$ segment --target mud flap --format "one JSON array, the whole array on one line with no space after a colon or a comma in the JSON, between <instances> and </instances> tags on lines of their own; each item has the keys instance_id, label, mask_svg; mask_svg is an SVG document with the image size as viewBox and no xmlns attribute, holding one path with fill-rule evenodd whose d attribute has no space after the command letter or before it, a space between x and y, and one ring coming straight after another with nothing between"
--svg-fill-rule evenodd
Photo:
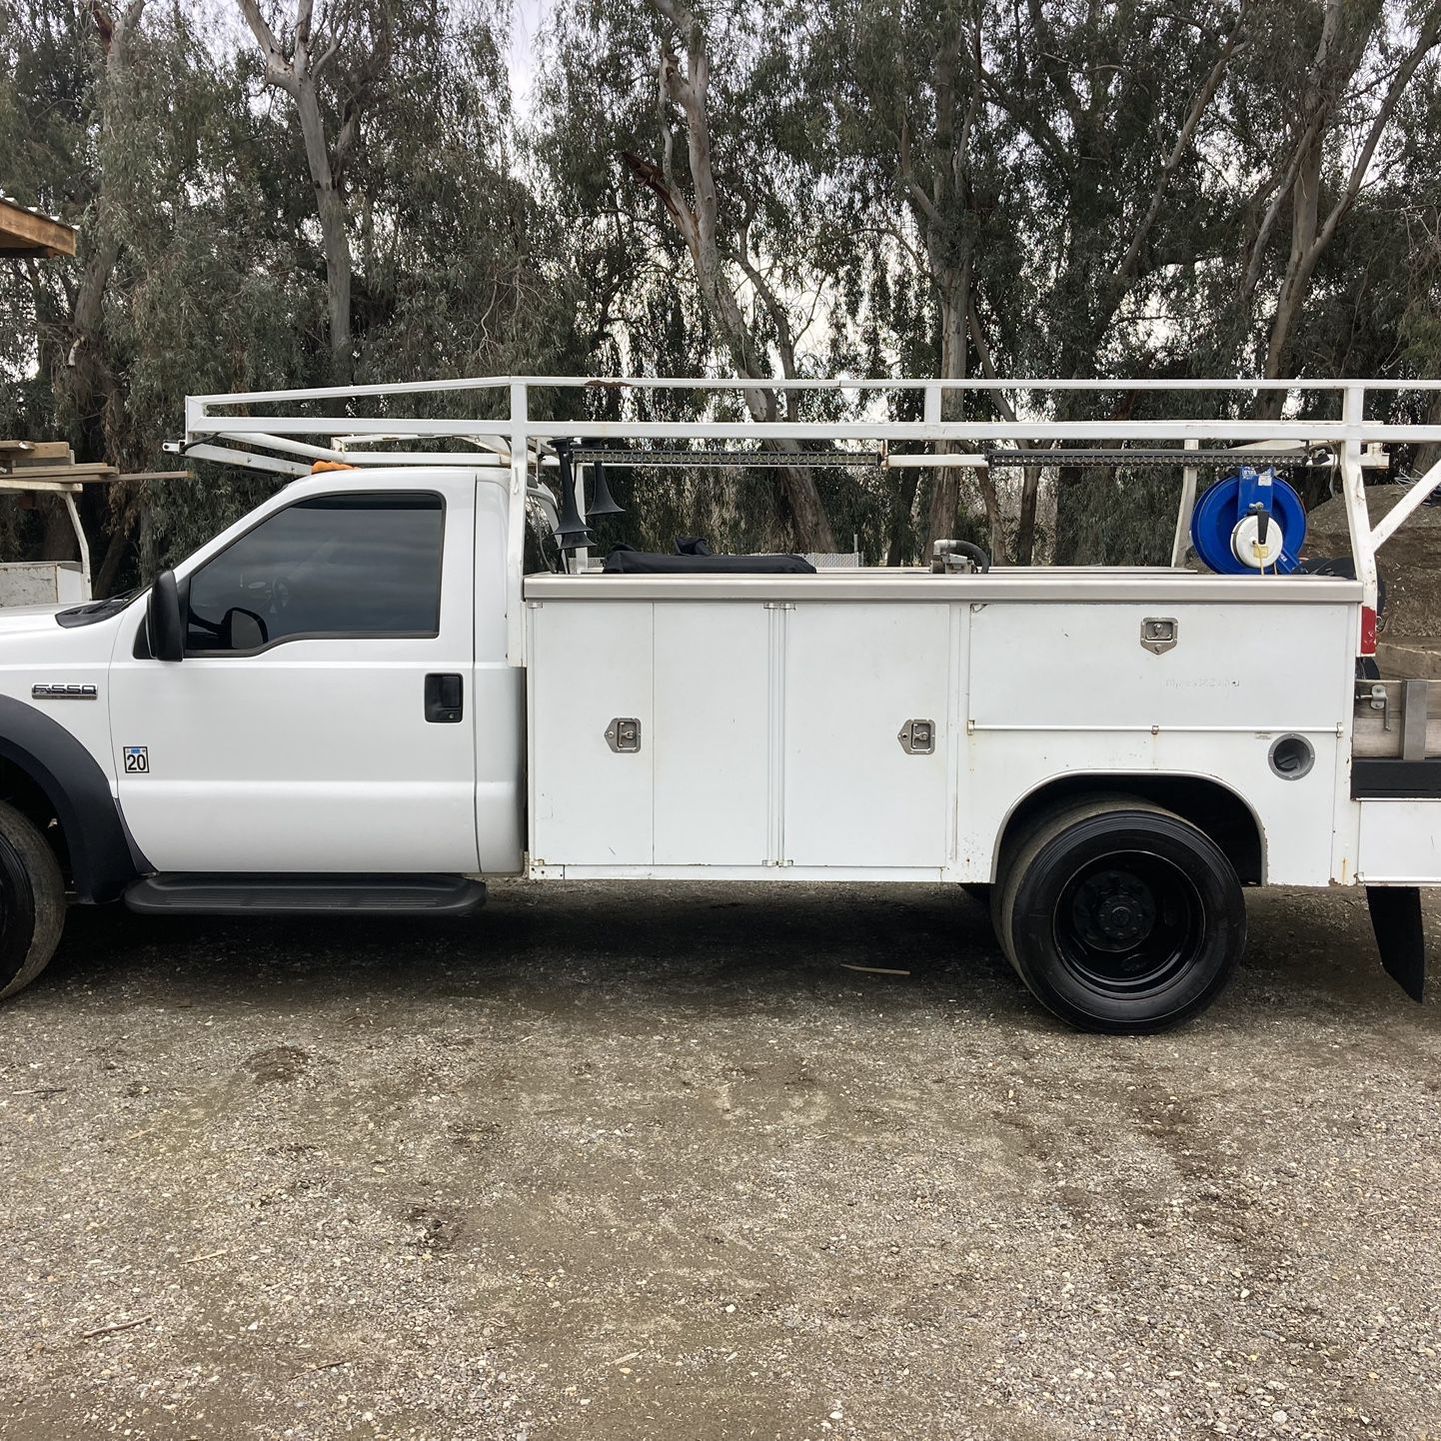
<instances>
[{"instance_id":1,"label":"mud flap","mask_svg":"<svg viewBox=\"0 0 1441 1441\"><path fill-rule=\"evenodd\" d=\"M1410 997L1418 1003L1423 1000L1426 968L1425 946L1419 887L1367 886L1367 900L1383 967Z\"/></svg>"}]
</instances>

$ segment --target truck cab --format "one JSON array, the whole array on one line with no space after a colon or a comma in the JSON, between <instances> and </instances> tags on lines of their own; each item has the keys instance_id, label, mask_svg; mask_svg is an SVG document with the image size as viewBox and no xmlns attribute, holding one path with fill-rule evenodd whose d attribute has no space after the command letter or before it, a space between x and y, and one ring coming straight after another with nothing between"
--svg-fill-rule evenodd
<instances>
[{"instance_id":1,"label":"truck cab","mask_svg":"<svg viewBox=\"0 0 1441 1441\"><path fill-rule=\"evenodd\" d=\"M269 909L304 904L318 877L349 908L471 909L483 892L458 878L521 870L521 674L505 658L506 488L492 476L451 468L387 473L334 471L295 481L189 557L157 585L132 598L0 613L0 738L10 799L43 825L77 899L108 902L126 894L138 909ZM152 637L165 593L175 608L177 650L164 657Z\"/></svg>"},{"instance_id":2,"label":"truck cab","mask_svg":"<svg viewBox=\"0 0 1441 1441\"><path fill-rule=\"evenodd\" d=\"M184 662L157 659L148 641L146 604L138 600L117 620L109 677L110 758L120 805L134 842L160 872L511 873L521 870L519 672L506 665L504 637L505 488L453 468L385 474L337 471L298 481L175 569Z\"/></svg>"}]
</instances>

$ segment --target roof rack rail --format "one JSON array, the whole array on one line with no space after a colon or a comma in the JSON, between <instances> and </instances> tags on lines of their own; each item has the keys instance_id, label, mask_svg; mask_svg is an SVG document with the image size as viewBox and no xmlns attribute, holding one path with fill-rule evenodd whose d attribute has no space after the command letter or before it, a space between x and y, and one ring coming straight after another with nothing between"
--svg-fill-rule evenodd
<instances>
[{"instance_id":1,"label":"roof rack rail","mask_svg":"<svg viewBox=\"0 0 1441 1441\"><path fill-rule=\"evenodd\" d=\"M554 442L571 441L605 464L869 465L871 453L840 449L847 442L870 442L885 469L1037 464L1037 445L1053 449L1045 464L1061 463L1055 447L1075 441L1124 460L1080 461L1066 455L1066 464L1177 464L1183 472L1178 545L1195 499L1201 467L1238 462L1296 465L1296 452L1329 452L1338 458L1357 571L1368 609L1376 609L1376 551L1441 483L1440 461L1373 527L1367 510L1363 469L1386 464L1384 445L1441 444L1441 425L1373 417L1375 396L1441 391L1441 380L1341 379L1019 379L995 377L897 380L846 377L790 379L551 376L498 376L188 397L185 441L168 447L191 456L293 476L307 474L315 460L338 460L362 466L457 465L490 472L508 484L512 515L508 623L512 653L519 655L524 633L520 581L524 508L544 468L558 465ZM1058 397L1080 393L1113 398L1144 393L1153 411L1159 397L1176 396L1178 414L1116 419L1058 419ZM826 393L846 402L854 419L734 419L737 400L764 415L759 396L805 397ZM703 414L693 420L643 419L639 398L657 392L699 403ZM1255 419L1248 415L1259 393L1286 395L1281 419ZM1123 448L1131 440L1150 448L1183 445L1153 462ZM613 417L573 418L596 395ZM475 413L445 416L426 412L463 409L468 397ZM920 419L897 419L897 409L914 413L919 400ZM1002 449L1005 441L1033 447L1030 451ZM825 461L815 460L805 446L823 448ZM710 444L683 453L677 442ZM759 445L776 458L734 446ZM1319 400L1329 415L1308 414Z\"/></svg>"}]
</instances>

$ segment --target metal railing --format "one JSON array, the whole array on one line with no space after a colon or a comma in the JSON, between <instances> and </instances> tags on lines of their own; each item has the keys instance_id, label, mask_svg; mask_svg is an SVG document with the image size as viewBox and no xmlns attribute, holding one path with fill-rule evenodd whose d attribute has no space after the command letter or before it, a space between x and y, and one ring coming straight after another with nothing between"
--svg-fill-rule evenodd
<instances>
[{"instance_id":1,"label":"metal railing","mask_svg":"<svg viewBox=\"0 0 1441 1441\"><path fill-rule=\"evenodd\" d=\"M715 442L825 446L848 464L871 462L834 453L850 442L867 442L882 469L985 467L1000 442L1040 445L1032 465L1066 464L1065 442L1114 446L1121 442L1174 446L1183 482L1171 563L1179 564L1197 486L1197 469L1185 452L1223 447L1245 460L1244 448L1332 450L1338 462L1357 576L1363 587L1363 652L1374 649L1378 550L1441 482L1441 463L1431 467L1375 526L1367 511L1363 469L1378 460L1376 446L1441 443L1441 425L1367 419L1371 396L1441 391L1441 380L999 379L936 380L810 379L801 380L542 376L473 378L188 397L185 441L170 448L192 456L293 476L306 474L317 459L361 465L454 465L508 472L510 506L508 620L511 656L518 659L523 638L521 591L525 504L542 468L556 464L554 441L603 442L608 456L618 442L708 442L706 463L717 464ZM852 398L855 410L875 412L888 399L920 396L922 419L902 420L874 412L851 420L734 419L713 414L689 421L581 418L531 413L535 395L590 390L614 400L657 390L741 398L827 391ZM1067 394L1132 395L1226 396L1233 410L1260 393L1335 398L1333 418L1293 413L1271 420L1227 414L1121 419L1056 419L1055 398ZM440 416L409 413L406 398L469 396L504 415ZM968 397L1015 396L1002 419L942 418L945 411L964 411ZM745 464L745 451L734 451L720 463ZM369 446L410 442L412 448L380 450ZM450 445L446 450L413 449L414 443ZM383 414L358 414L373 401ZM668 452L666 464L683 464L685 459ZM897 444L922 448L904 453L891 450Z\"/></svg>"}]
</instances>

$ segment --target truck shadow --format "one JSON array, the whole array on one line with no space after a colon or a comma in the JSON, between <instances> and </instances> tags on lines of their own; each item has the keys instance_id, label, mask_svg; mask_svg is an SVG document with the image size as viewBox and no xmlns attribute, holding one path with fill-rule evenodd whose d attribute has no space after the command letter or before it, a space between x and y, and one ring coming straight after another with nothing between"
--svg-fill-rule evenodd
<instances>
[{"instance_id":1,"label":"truck shadow","mask_svg":"<svg viewBox=\"0 0 1441 1441\"><path fill-rule=\"evenodd\" d=\"M755 1013L820 1002L844 1012L935 1008L1046 1032L1059 1026L1029 997L998 951L984 904L954 887L766 885L743 889L721 885L549 883L544 887L501 883L484 911L469 920L430 922L399 918L139 917L119 907L72 908L61 950L31 992L103 991L112 1002L217 1004L242 999L250 1006L305 1009L335 1005L400 1009L428 1000L501 1002L552 1014L576 1005L645 1004L660 1008ZM1337 1015L1371 1007L1404 1016L1414 1012L1380 971L1360 895L1306 892L1255 892L1250 899L1251 946L1240 975L1216 1009L1230 1024L1257 1025L1297 1011Z\"/></svg>"},{"instance_id":2,"label":"truck shadow","mask_svg":"<svg viewBox=\"0 0 1441 1441\"><path fill-rule=\"evenodd\" d=\"M988 990L1012 993L1014 978L994 944L985 908L956 888L879 886L843 889L773 885L748 889L696 885L614 886L549 883L542 887L498 884L486 909L466 921L435 921L382 917L275 918L141 917L118 907L72 907L60 949L36 988L83 986L150 993L171 990L263 996L278 989L314 1005L337 993L391 1003L419 994L544 996L583 987L679 998L700 994L744 1004L815 992L968 986L971 977Z\"/></svg>"}]
</instances>

